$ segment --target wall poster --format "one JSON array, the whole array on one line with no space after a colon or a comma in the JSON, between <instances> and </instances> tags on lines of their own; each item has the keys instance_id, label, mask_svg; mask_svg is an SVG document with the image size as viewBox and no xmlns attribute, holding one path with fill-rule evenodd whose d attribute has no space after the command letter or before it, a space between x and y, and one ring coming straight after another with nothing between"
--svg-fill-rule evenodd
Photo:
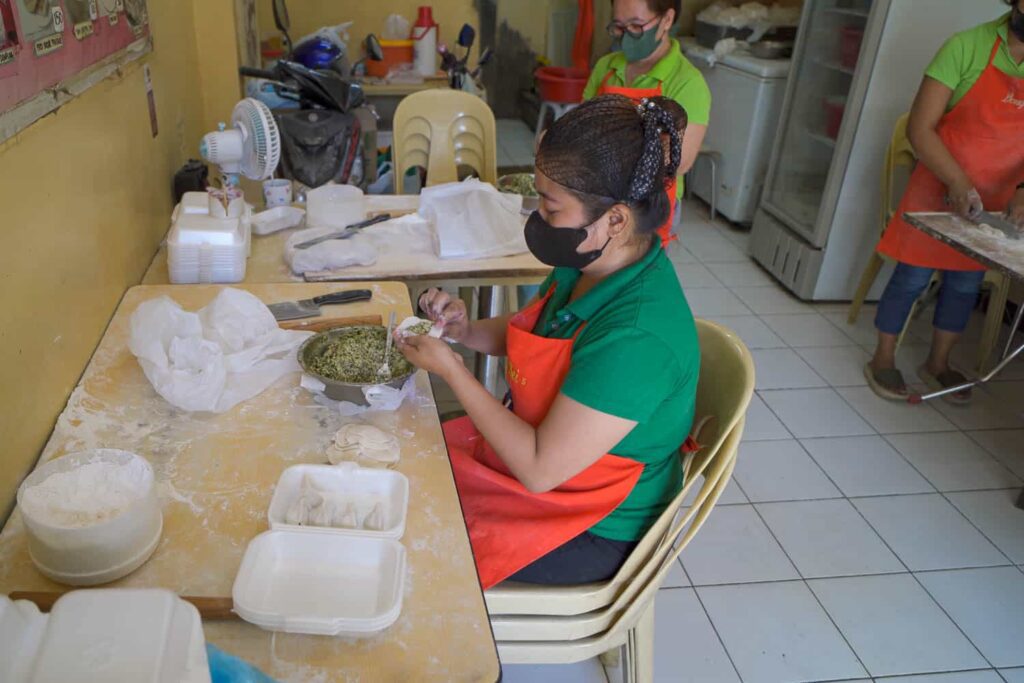
<instances>
[{"instance_id":1,"label":"wall poster","mask_svg":"<svg viewBox=\"0 0 1024 683\"><path fill-rule=\"evenodd\" d=\"M151 49L146 0L0 0L0 142L61 105L93 84L112 74L120 65L137 58Z\"/></svg>"}]
</instances>

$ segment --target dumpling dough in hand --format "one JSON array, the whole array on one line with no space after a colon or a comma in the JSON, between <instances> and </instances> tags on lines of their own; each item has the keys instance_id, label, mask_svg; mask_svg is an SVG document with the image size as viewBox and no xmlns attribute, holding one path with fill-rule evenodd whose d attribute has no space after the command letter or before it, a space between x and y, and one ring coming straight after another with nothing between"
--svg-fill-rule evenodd
<instances>
[{"instance_id":1,"label":"dumpling dough in hand","mask_svg":"<svg viewBox=\"0 0 1024 683\"><path fill-rule=\"evenodd\" d=\"M397 330L398 334L403 337L427 334L426 335L437 338L441 337L443 329L441 325L437 325L432 321L413 316L405 319L398 325Z\"/></svg>"},{"instance_id":2,"label":"dumpling dough in hand","mask_svg":"<svg viewBox=\"0 0 1024 683\"><path fill-rule=\"evenodd\" d=\"M351 423L343 426L336 434L334 443L328 450L327 455L332 465L347 460L362 460L374 465L387 466L398 462L400 455L400 448L397 438L371 425Z\"/></svg>"}]
</instances>

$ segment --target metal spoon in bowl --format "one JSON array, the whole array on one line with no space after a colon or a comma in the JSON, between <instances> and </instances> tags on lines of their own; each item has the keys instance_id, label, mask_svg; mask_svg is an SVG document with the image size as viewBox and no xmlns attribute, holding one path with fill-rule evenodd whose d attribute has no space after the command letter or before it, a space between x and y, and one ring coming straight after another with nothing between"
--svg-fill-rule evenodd
<instances>
[{"instance_id":1,"label":"metal spoon in bowl","mask_svg":"<svg viewBox=\"0 0 1024 683\"><path fill-rule=\"evenodd\" d=\"M389 377L391 373L389 363L390 353L393 341L393 335L396 318L396 314L393 310L389 316L389 320L387 328L384 358L382 366L378 370L378 378L385 378Z\"/></svg>"}]
</instances>

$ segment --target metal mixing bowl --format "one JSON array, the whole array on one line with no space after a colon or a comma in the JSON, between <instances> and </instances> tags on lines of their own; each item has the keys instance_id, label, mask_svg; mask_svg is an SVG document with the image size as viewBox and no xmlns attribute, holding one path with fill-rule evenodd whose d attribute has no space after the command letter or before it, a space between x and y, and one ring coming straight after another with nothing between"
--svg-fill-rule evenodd
<instances>
[{"instance_id":1,"label":"metal mixing bowl","mask_svg":"<svg viewBox=\"0 0 1024 683\"><path fill-rule=\"evenodd\" d=\"M526 177L533 179L534 173L516 173L502 176L497 180L496 187L501 191L516 194L511 188L513 182L519 178ZM539 209L539 197L533 197L523 196L522 212L527 213L531 213Z\"/></svg>"},{"instance_id":2,"label":"metal mixing bowl","mask_svg":"<svg viewBox=\"0 0 1024 683\"><path fill-rule=\"evenodd\" d=\"M377 386L387 386L397 389L401 389L407 380L416 372L415 368L403 375L395 378L385 383L352 383L342 382L325 377L312 370L310 366L311 361L322 354L327 344L340 337L353 331L364 329L387 329L382 326L350 326L320 332L306 340L298 349L298 362L304 371L324 383L325 387L324 394L332 400L347 401L360 405L368 405L362 389L366 387Z\"/></svg>"}]
</instances>

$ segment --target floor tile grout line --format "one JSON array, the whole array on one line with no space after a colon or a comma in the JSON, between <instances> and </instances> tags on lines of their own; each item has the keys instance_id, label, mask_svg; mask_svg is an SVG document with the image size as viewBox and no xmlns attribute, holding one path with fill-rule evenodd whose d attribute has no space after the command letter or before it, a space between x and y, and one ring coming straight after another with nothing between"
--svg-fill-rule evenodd
<instances>
[{"instance_id":1,"label":"floor tile grout line","mask_svg":"<svg viewBox=\"0 0 1024 683\"><path fill-rule=\"evenodd\" d=\"M948 497L945 492L939 491L939 495L950 505L955 509L959 515L987 541L1011 564L1014 564L1014 560L994 541L977 525L966 515L966 513L957 506L955 502Z\"/></svg>"},{"instance_id":2,"label":"floor tile grout line","mask_svg":"<svg viewBox=\"0 0 1024 683\"><path fill-rule=\"evenodd\" d=\"M728 659L739 681L744 683L744 680L725 641L714 622L696 586L690 586L706 618Z\"/></svg>"},{"instance_id":3,"label":"floor tile grout line","mask_svg":"<svg viewBox=\"0 0 1024 683\"><path fill-rule=\"evenodd\" d=\"M911 571L911 575L914 580L937 606L948 619L953 623L956 628L989 666L991 668L995 669L995 665L991 661L981 650L981 649L939 601L931 593L915 573ZM959 570L935 570L938 571L961 571ZM983 569L981 568L963 568L966 569Z\"/></svg>"},{"instance_id":4,"label":"floor tile grout line","mask_svg":"<svg viewBox=\"0 0 1024 683\"><path fill-rule=\"evenodd\" d=\"M901 456L908 465L912 468L934 488L937 493L961 493L970 491L985 490L1003 490L1003 487L996 487L988 489L956 489L943 491L939 486L928 477L887 437L894 436L908 436L918 434L930 434L919 432L912 432L903 434L884 434L880 436L893 450ZM1001 466L1012 476L1016 477L1016 474L990 453L979 444L977 444L981 450L995 462ZM955 430L970 441L974 442L967 433L961 429ZM948 431L933 433L952 433ZM1004 487L1007 488L1017 488L1015 487Z\"/></svg>"},{"instance_id":5,"label":"floor tile grout line","mask_svg":"<svg viewBox=\"0 0 1024 683\"><path fill-rule=\"evenodd\" d=\"M751 504L755 513L792 566L797 573L806 590L812 595L814 599L856 659L866 675L872 675L858 653L849 641L846 635L835 621L833 617L827 610L809 584L803 572L792 558L756 505Z\"/></svg>"}]
</instances>

